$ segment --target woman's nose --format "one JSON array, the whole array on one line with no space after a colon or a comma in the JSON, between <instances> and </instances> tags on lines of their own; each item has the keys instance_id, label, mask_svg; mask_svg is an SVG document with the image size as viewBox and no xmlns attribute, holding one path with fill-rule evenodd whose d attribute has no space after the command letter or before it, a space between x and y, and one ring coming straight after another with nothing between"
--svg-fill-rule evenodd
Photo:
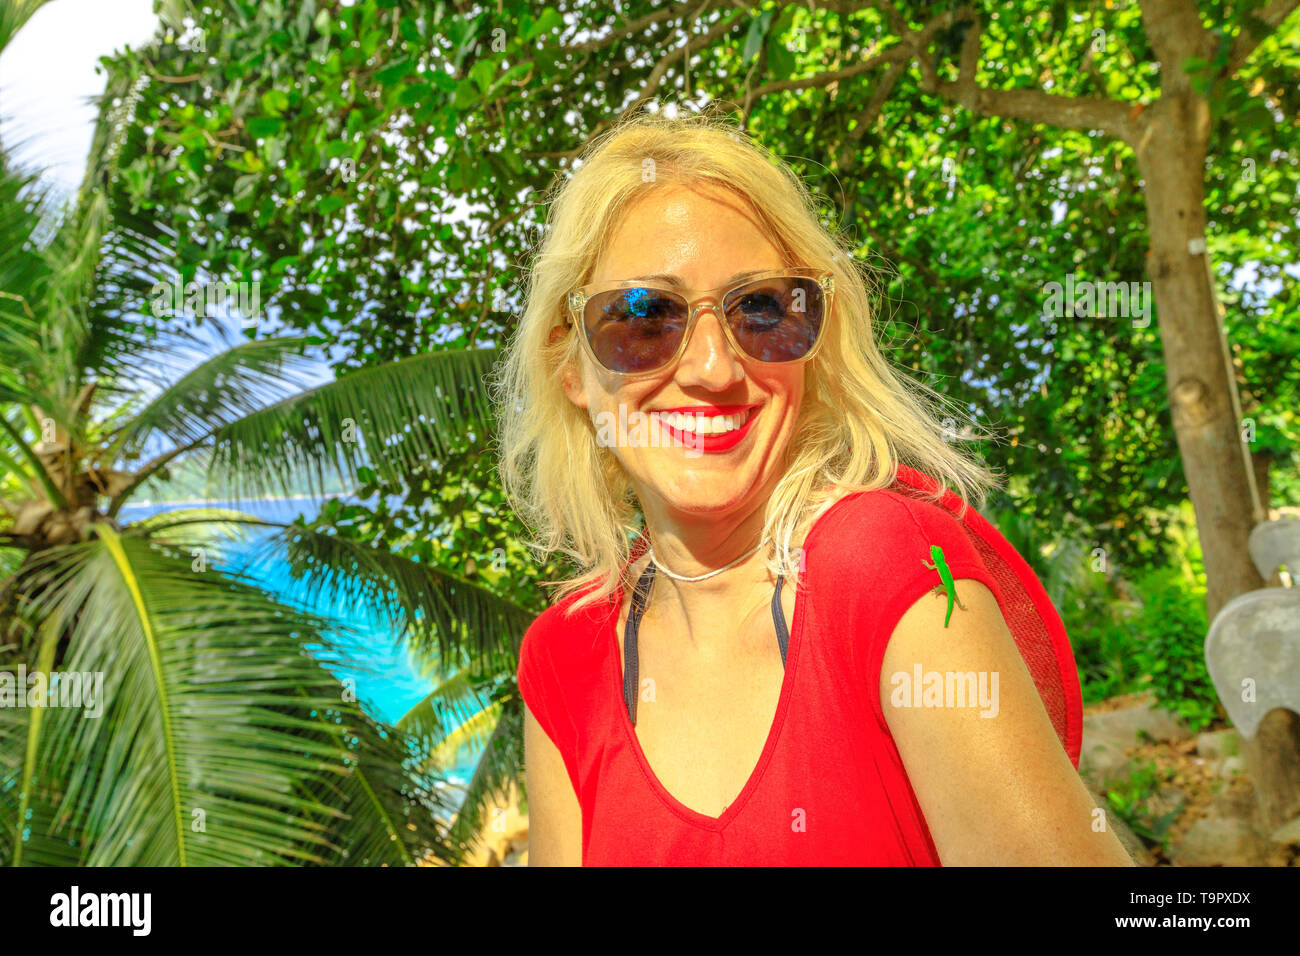
<instances>
[{"instance_id":1,"label":"woman's nose","mask_svg":"<svg viewBox=\"0 0 1300 956\"><path fill-rule=\"evenodd\" d=\"M680 386L694 384L715 390L722 389L743 379L744 370L739 358L733 351L722 326L722 316L718 306L705 305L700 307L696 323L677 369L676 377Z\"/></svg>"}]
</instances>

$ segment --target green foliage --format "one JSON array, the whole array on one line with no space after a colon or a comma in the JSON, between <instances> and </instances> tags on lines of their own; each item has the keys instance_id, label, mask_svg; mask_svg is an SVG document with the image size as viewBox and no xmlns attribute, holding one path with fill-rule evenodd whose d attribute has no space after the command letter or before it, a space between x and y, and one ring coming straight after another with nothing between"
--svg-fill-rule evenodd
<instances>
[{"instance_id":1,"label":"green foliage","mask_svg":"<svg viewBox=\"0 0 1300 956\"><path fill-rule=\"evenodd\" d=\"M1184 807L1184 801L1157 817L1149 806L1150 800L1173 775L1170 771L1160 772L1152 760L1134 762L1130 776L1122 782L1110 788L1105 795L1110 808L1150 847L1167 848L1169 829Z\"/></svg>"},{"instance_id":2,"label":"green foliage","mask_svg":"<svg viewBox=\"0 0 1300 956\"><path fill-rule=\"evenodd\" d=\"M1175 570L1154 571L1138 583L1143 606L1132 622L1140 642L1134 657L1160 706L1175 713L1194 730L1202 730L1222 714L1205 662L1205 636L1209 629L1205 616L1205 592L1194 587Z\"/></svg>"},{"instance_id":3,"label":"green foliage","mask_svg":"<svg viewBox=\"0 0 1300 956\"><path fill-rule=\"evenodd\" d=\"M16 616L41 622L65 647L47 656L3 655L1 664L102 676L101 713L88 720L78 708L0 709L0 863L38 865L160 865L409 864L433 849L445 858L435 816L451 814L430 776L415 769L403 736L381 726L342 693L339 683L307 649L313 645L331 648L323 620L293 610L246 583L215 572L195 572L188 553L179 554L133 535L102 530L94 541L39 553L9 586L25 597ZM25 752L38 758L28 762L7 759Z\"/></svg>"},{"instance_id":4,"label":"green foliage","mask_svg":"<svg viewBox=\"0 0 1300 956\"><path fill-rule=\"evenodd\" d=\"M1150 688L1158 702L1197 729L1208 726L1220 712L1204 660L1206 626L1204 569L1191 504L1185 501L1178 506L1142 517L1163 529L1166 547L1137 565L1116 567L1113 554L1074 537L1058 536L1040 539L1029 516L1007 508L990 512L1000 530L1031 565L1060 613L1073 649L1085 704Z\"/></svg>"},{"instance_id":5,"label":"green foliage","mask_svg":"<svg viewBox=\"0 0 1300 956\"><path fill-rule=\"evenodd\" d=\"M1135 691L1141 678L1141 671L1133 656L1135 635L1129 619L1131 606L1121 592L1121 583L1101 573L1090 573L1080 576L1078 586L1070 589L1061 608L1063 619L1073 647L1085 705Z\"/></svg>"},{"instance_id":6,"label":"green foliage","mask_svg":"<svg viewBox=\"0 0 1300 956\"><path fill-rule=\"evenodd\" d=\"M191 11L207 42L202 53L179 43L181 3L166 5L171 30L149 46L109 58L109 96L125 97L135 81L150 76L106 187L115 217L157 222L163 235L141 276L246 278L260 277L270 331L313 335L332 347L340 387L311 409L290 404L228 429L223 471L238 478L296 488L279 449L287 441L297 466L324 481L312 441L358 404L382 432L413 410L455 422L442 401L473 384L464 364L431 369L443 395L398 394L403 409L382 402L396 377L373 369L449 350L487 351L510 335L521 311L525 267L543 229L547 188L570 170L578 146L636 101L703 100L742 105L748 128L805 176L855 255L880 267L882 288L872 319L890 356L1001 437L981 449L987 462L1012 477L1010 506L1025 518L1022 549L1064 612L1090 700L1134 685L1136 622L1168 589L1130 595L1122 583L1168 563L1161 543L1177 522L1166 509L1185 497L1156 325L1141 330L1103 317L1044 315L1044 286L1071 273L1102 282L1146 278L1147 223L1131 149L1087 132L972 115L937 96L914 64L820 81L894 45L898 30L884 5L769 2L749 9L650 2L471 3L214 0ZM1300 379L1294 318L1299 168L1291 118L1300 107L1295 16L1234 76L1220 76L1229 37L1251 30L1253 5L1207 0L1197 11L1219 42L1200 62L1179 64L1210 103L1213 132L1205 179L1208 236L1247 415L1258 422L1258 447L1273 456L1277 500L1300 501L1294 471ZM534 613L546 604L537 582L566 570L534 564L492 471L487 428L459 445L441 427L426 440L401 439L375 462L342 461L362 502L333 505L310 530L471 581ZM1136 111L1154 102L1163 81L1138 5L1007 4L978 0L984 31L977 81L992 89L1048 88L1055 95L1115 97ZM955 80L965 20L935 36L937 80ZM911 28L953 7L930 0L897 15ZM122 279L112 289L118 310L141 300L141 288ZM1091 569L1094 548L1123 559L1104 573ZM643 90L651 64L663 58L657 89ZM466 662L442 653L427 662L455 669ZM511 676L502 670L494 693L510 695Z\"/></svg>"},{"instance_id":7,"label":"green foliage","mask_svg":"<svg viewBox=\"0 0 1300 956\"><path fill-rule=\"evenodd\" d=\"M1073 651L1085 705L1134 690L1140 675L1132 659L1133 635L1126 619L1132 607L1124 594L1124 584L1107 566L1105 552L1075 537L1060 535L1040 537L1037 524L1030 515L1003 504L990 510L990 517L1010 544L1027 560L1061 615Z\"/></svg>"},{"instance_id":8,"label":"green foliage","mask_svg":"<svg viewBox=\"0 0 1300 956\"><path fill-rule=\"evenodd\" d=\"M895 360L954 400L1001 438L983 447L985 459L1006 474L1027 476L1017 503L1047 530L1078 521L1109 552L1152 559L1162 530L1141 516L1183 498L1185 487L1170 422L1158 332L1105 318L1045 316L1043 286L1071 274L1100 281L1142 281L1148 239L1138 173L1128 146L1086 132L977 117L927 93L915 64L893 77L884 67L829 86L816 80L893 44L896 28L878 7L771 3L740 9L666 8L650 2L449 5L431 0L341 7L311 0L294 5L222 0L194 12L209 42L201 54L168 40L111 59L114 77L146 73L194 80L150 84L141 96L142 134L127 141L113 201L160 217L212 275L262 275L264 297L281 325L318 334L338 346L340 373L455 344L501 343L520 314L523 268L541 232L545 190L571 167L572 151L637 98L651 64L692 29L690 95L749 107L747 125L819 190L827 215L859 257L882 267L877 328ZM1222 48L1202 63L1215 123L1206 194L1212 252L1222 280L1253 270L1257 282L1219 282L1245 391L1244 405L1284 474L1297 443L1297 344L1287 305L1295 296L1296 199L1300 168L1283 116L1295 114L1294 18L1235 77L1214 79ZM1014 8L984 0L980 82L995 88L1050 87L1053 94L1113 97L1138 107L1157 98L1162 80L1137 6L1076 11L1060 0ZM1250 27L1244 9L1217 2L1202 5L1207 27L1228 38ZM688 86L683 57L667 57L658 100L683 99ZM963 24L941 32L939 74L952 79ZM904 18L913 27L948 9L944 2L910 4ZM643 30L606 42L600 38L646 16ZM808 86L749 97L773 84L797 80ZM477 209L466 221L451 213L460 199Z\"/></svg>"},{"instance_id":9,"label":"green foliage","mask_svg":"<svg viewBox=\"0 0 1300 956\"><path fill-rule=\"evenodd\" d=\"M1134 659L1160 706L1176 714L1194 730L1203 729L1221 715L1218 700L1206 666L1204 645L1208 629L1205 607L1205 593L1176 569L1165 569L1148 573L1135 586L1142 602L1141 611L1131 619L1136 643Z\"/></svg>"},{"instance_id":10,"label":"green foliage","mask_svg":"<svg viewBox=\"0 0 1300 956\"><path fill-rule=\"evenodd\" d=\"M0 670L102 676L101 714L83 720L81 707L0 707L0 865L406 865L428 859L460 861L466 841L448 825L453 814L427 747L467 738L466 728L396 728L378 722L325 665L358 669L332 637L338 623L269 595L241 577L215 569L215 536L258 520L226 509L192 509L124 526L115 515L136 493L175 474L194 479L198 467L235 490L288 491L430 478L429 460L480 452L490 428L484 383L491 350L448 348L373 367L303 392L306 350L325 341L310 335L256 337L205 358L192 328L148 311L153 282L195 277L201 249L104 193L150 180L154 173L118 167L123 142L140 132L129 107L135 74L111 75L83 190L66 209L51 209L30 175L16 171L0 148L0 641ZM500 690L530 614L491 590L401 555L299 526L281 541L290 563L321 594L383 607L412 650L489 672L488 691ZM495 747L475 778L495 787L520 772ZM269 125L291 113L295 98L274 88L257 97ZM23 20L22 4L0 0L0 47ZM518 733L507 687L492 715L501 734Z\"/></svg>"},{"instance_id":11,"label":"green foliage","mask_svg":"<svg viewBox=\"0 0 1300 956\"><path fill-rule=\"evenodd\" d=\"M1151 689L1158 705L1176 714L1195 730L1203 729L1223 714L1205 663L1204 644L1208 631L1206 608L1206 578L1195 518L1190 502L1184 501L1159 517L1165 532L1164 564L1135 575L1133 601L1121 611L1117 626L1131 634L1125 654L1142 677L1132 689Z\"/></svg>"}]
</instances>

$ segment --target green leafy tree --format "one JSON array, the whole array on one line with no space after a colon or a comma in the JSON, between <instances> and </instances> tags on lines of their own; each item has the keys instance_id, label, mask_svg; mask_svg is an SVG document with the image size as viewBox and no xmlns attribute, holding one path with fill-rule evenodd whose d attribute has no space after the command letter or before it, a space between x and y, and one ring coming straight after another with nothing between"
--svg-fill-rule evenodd
<instances>
[{"instance_id":1,"label":"green leafy tree","mask_svg":"<svg viewBox=\"0 0 1300 956\"><path fill-rule=\"evenodd\" d=\"M163 42L114 61L116 82L143 81L141 135L126 146L120 201L153 211L177 229L179 254L196 254L212 272L261 276L278 321L337 342L345 370L444 345L499 341L510 332L520 303L517 277L543 225L546 188L572 164L584 139L636 108L671 101L729 105L766 143L793 161L835 205L826 214L885 268L882 333L898 359L960 402L1005 439L982 450L993 465L1026 481L1019 502L1048 528L1070 522L1141 562L1159 555L1144 518L1192 493L1208 543L1211 610L1257 581L1244 544L1256 514L1240 444L1244 416L1258 424L1255 448L1288 473L1296 444L1294 342L1276 333L1294 289L1296 197L1300 174L1287 117L1295 113L1295 0L1233 3L1160 0L1073 10L1069 4L915 3L904 10L884 0L797 3L609 4L284 3L228 0L190 11L205 43L196 53L178 17ZM1151 282L1157 307L1143 318L1107 313L1045 314L1046 287L1071 275L1097 282ZM1244 407L1234 409L1215 316L1223 305ZM1241 294L1235 278L1251 267L1255 288L1282 287L1275 295ZM1188 251L1188 239L1203 238L1218 271L1211 286L1203 254Z\"/></svg>"},{"instance_id":2,"label":"green leafy tree","mask_svg":"<svg viewBox=\"0 0 1300 956\"><path fill-rule=\"evenodd\" d=\"M157 295L158 254L168 238L148 219L110 213L106 196L118 172L122 133L132 122L130 102L102 114L84 186L72 205L61 209L0 150L0 569L0 860L11 865L403 864L460 860L470 835L437 785L436 747L456 744L472 727L413 718L397 729L373 719L323 661L349 666L332 621L276 599L246 578L217 569L221 534L237 526L270 524L235 512L195 507L125 524L120 509L143 487L189 456L205 456L212 485L236 496L331 480L357 483L362 471L391 481L466 445L465 431L490 427L481 382L493 354L487 350L426 354L302 391L309 338L300 336L244 341L171 376L164 370L182 349L197 354L202 343L171 322L139 322L144 302ZM496 672L514 657L527 612L480 586L382 549L288 525L276 530L281 556L320 591L390 609L400 635L445 661L468 657ZM0 2L0 51L41 4ZM493 705L503 727L518 717L518 699L501 693ZM454 688L430 698L451 701Z\"/></svg>"},{"instance_id":3,"label":"green leafy tree","mask_svg":"<svg viewBox=\"0 0 1300 956\"><path fill-rule=\"evenodd\" d=\"M1297 0L1144 0L1140 3L896 4L883 0L678 4L370 2L221 0L198 7L163 4L169 29L156 44L112 59L109 87L122 97L138 87L140 121L125 142L112 205L152 215L174 232L175 268L263 281L267 331L302 330L335 346L341 381L363 369L436 349L497 344L511 332L521 303L517 280L544 224L547 189L573 165L586 138L638 108L721 104L806 175L827 199L826 220L849 236L858 255L882 266L878 324L891 354L1004 438L980 450L1009 480L1015 504L1040 526L1106 549L1128 569L1161 564L1162 515L1190 493L1207 559L1209 612L1258 582L1245 542L1267 499L1255 506L1242 436L1276 474L1274 495L1292 495L1300 377L1293 321L1299 164L1295 149ZM538 570L522 560L518 529L478 455L444 459L436 475L367 482L368 499L329 528L409 553L429 547L429 559L451 570L505 552L520 604L536 607ZM1109 308L1048 310L1047 287L1070 276L1096 282L1151 283L1156 303L1148 315L1117 315ZM468 487L483 491L484 508L464 509ZM1224 356L1220 321L1233 345Z\"/></svg>"}]
</instances>

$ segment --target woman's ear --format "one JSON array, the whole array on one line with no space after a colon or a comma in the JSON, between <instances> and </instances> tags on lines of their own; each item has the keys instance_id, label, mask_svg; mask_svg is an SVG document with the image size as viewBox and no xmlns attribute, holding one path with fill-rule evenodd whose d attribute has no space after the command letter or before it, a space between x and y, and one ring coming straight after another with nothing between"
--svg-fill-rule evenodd
<instances>
[{"instance_id":1,"label":"woman's ear","mask_svg":"<svg viewBox=\"0 0 1300 956\"><path fill-rule=\"evenodd\" d=\"M578 407L585 410L588 406L588 402L580 371L576 366L576 361L565 360L558 370L563 388L570 401ZM554 346L568 331L567 327L562 325L553 326L548 335L548 346Z\"/></svg>"}]
</instances>

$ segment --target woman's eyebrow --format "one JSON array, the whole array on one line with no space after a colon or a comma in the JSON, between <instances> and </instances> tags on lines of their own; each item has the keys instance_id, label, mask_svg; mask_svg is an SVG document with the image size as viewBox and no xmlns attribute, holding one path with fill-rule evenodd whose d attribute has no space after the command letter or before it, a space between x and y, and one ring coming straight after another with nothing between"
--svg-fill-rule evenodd
<instances>
[{"instance_id":1,"label":"woman's eyebrow","mask_svg":"<svg viewBox=\"0 0 1300 956\"><path fill-rule=\"evenodd\" d=\"M660 273L633 277L629 281L661 281L676 287L684 286L682 280L676 275ZM730 286L751 276L758 275L770 270L748 270L734 275L724 283L723 287Z\"/></svg>"}]
</instances>

